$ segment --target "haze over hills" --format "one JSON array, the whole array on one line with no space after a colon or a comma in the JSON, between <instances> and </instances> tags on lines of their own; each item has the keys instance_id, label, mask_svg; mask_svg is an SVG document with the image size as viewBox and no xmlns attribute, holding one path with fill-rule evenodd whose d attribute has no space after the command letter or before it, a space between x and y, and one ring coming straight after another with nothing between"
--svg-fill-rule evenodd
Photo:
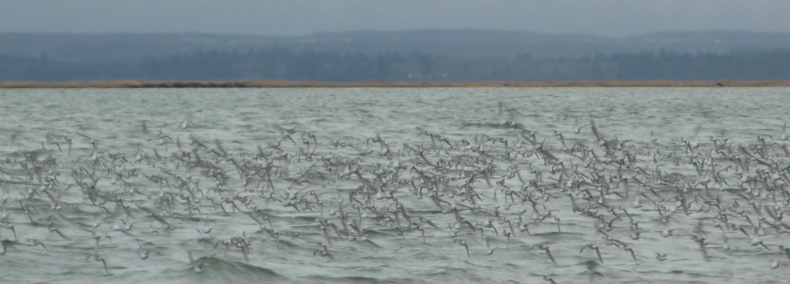
<instances>
[{"instance_id":1,"label":"haze over hills","mask_svg":"<svg viewBox=\"0 0 790 284\"><path fill-rule=\"evenodd\" d=\"M160 33L142 34L126 33L104 34L32 33L0 33L0 55L35 57L45 55L51 60L59 60L71 62L100 62L138 60L148 58L162 58L176 54L188 54L198 51L242 51L279 48L297 52L303 51L376 54L397 52L403 54L417 53L432 56L442 56L458 58L513 57L525 54L535 57L575 57L598 54L656 52L662 49L682 53L710 52L723 53L734 51L761 51L777 49L790 49L790 33L774 33L727 31L664 32L622 37L610 37L591 34L555 34L515 31L458 29L454 30L420 30L383 32L379 31L324 32L303 36L284 37L280 36L231 35L196 33Z\"/></svg>"},{"instance_id":2,"label":"haze over hills","mask_svg":"<svg viewBox=\"0 0 790 284\"><path fill-rule=\"evenodd\" d=\"M439 82L500 80L519 81L622 80L783 80L790 78L790 34L732 31L664 32L622 37L612 37L589 34L555 34L514 31L456 29L439 30L322 32L304 36L271 36L182 33L126 34L0 33L0 81L180 80L275 80L354 82L369 80L388 81L435 81Z\"/></svg>"}]
</instances>

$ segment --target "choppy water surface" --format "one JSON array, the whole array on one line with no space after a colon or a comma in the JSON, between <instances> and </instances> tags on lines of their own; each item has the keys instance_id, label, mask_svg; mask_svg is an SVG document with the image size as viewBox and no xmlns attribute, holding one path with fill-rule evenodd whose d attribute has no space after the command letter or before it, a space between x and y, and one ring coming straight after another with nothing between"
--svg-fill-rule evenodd
<instances>
[{"instance_id":1,"label":"choppy water surface","mask_svg":"<svg viewBox=\"0 0 790 284\"><path fill-rule=\"evenodd\" d=\"M790 246L788 221L781 218L788 208L788 143L786 130L789 90L778 88L738 89L639 88L633 89L276 89L0 90L0 237L2 245L0 282L101 283L157 282L190 283L312 282L321 283L541 283L786 283L790 257L780 246Z\"/></svg>"}]
</instances>

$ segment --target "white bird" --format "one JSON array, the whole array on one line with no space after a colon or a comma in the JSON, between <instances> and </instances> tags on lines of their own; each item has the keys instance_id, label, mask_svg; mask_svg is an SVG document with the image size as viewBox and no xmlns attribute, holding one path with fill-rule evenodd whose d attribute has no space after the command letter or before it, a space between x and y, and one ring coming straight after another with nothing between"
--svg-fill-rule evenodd
<instances>
[{"instance_id":1,"label":"white bird","mask_svg":"<svg viewBox=\"0 0 790 284\"><path fill-rule=\"evenodd\" d=\"M501 246L493 248L494 249L491 249L489 239L489 237L486 237L486 245L488 249L488 255L492 255L497 248L501 247Z\"/></svg>"}]
</instances>

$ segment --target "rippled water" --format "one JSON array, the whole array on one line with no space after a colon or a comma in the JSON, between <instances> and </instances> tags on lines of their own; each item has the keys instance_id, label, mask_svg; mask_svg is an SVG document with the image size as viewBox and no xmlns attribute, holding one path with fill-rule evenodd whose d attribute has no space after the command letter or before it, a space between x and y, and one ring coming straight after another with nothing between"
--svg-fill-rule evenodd
<instances>
[{"instance_id":1,"label":"rippled water","mask_svg":"<svg viewBox=\"0 0 790 284\"><path fill-rule=\"evenodd\" d=\"M536 283L552 279L558 283L786 283L789 257L779 253L779 245L790 245L786 224L769 214L787 209L787 140L780 140L790 104L788 89L778 88L623 88L471 89L240 89L0 90L0 187L0 238L7 250L0 258L0 282L84 283L89 282L258 283L262 282L371 283ZM736 167L747 154L738 145L756 157L761 150L772 166L749 160L749 170ZM615 147L611 157L588 125L593 119L602 139ZM190 250L205 271L196 274L188 257ZM593 250L578 251L587 243L599 247L603 264ZM693 236L704 236L707 261ZM585 147L595 152L598 162L590 155L580 158ZM679 177L671 182L659 181L656 169L665 177ZM719 151L711 136L727 143ZM549 247L555 263L537 245ZM622 209L626 209L640 229L636 230ZM757 236L768 248L750 243ZM617 241L634 250L635 260ZM692 162L706 165L698 174ZM656 260L656 253L667 254L665 261ZM324 244L332 258L322 257ZM626 153L633 154L634 161L625 162ZM232 240L248 245L226 246ZM96 255L107 262L107 273ZM642 207L632 206L637 195ZM677 201L681 190L687 202ZM504 231L515 231L509 241ZM596 229L611 221L611 228ZM726 185L712 175L718 172Z\"/></svg>"}]
</instances>

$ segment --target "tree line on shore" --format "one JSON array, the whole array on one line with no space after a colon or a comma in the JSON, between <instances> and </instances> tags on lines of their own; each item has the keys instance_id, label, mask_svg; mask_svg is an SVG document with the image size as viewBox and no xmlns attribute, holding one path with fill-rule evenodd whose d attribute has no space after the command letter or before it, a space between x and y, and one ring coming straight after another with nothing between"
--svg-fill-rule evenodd
<instances>
[{"instance_id":1,"label":"tree line on shore","mask_svg":"<svg viewBox=\"0 0 790 284\"><path fill-rule=\"evenodd\" d=\"M51 60L44 54L38 57L0 55L0 81L33 81L48 82L114 80L271 80L357 82L373 80L385 82L404 81L423 81L446 82L469 81L548 81L613 80L631 81L642 80L672 80L681 81L704 80L790 80L790 50L779 50L721 53L698 52L694 53L681 53L669 51L630 53L597 54L588 56L548 58L531 56L526 52L514 57L456 58L415 53L403 54L395 52L375 54L308 51L297 52L280 48L243 51L205 51L140 60L105 62L75 62Z\"/></svg>"}]
</instances>

